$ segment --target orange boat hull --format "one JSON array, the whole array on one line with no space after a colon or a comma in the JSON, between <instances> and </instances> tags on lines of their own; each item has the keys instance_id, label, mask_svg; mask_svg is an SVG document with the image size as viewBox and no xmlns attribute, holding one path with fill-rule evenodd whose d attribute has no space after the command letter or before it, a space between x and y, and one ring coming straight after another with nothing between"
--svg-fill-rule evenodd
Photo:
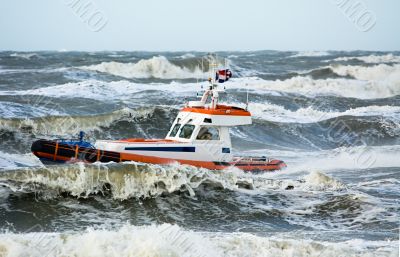
<instances>
[{"instance_id":1,"label":"orange boat hull","mask_svg":"<svg viewBox=\"0 0 400 257\"><path fill-rule=\"evenodd\" d=\"M96 149L65 144L61 142L46 140L38 140L32 144L31 149L34 155L41 159L57 162L73 162L82 161L90 163L97 162L120 162L131 161L155 164L171 164L177 162L181 164L191 165L197 167L206 168L212 170L222 170L231 167L236 167L242 170L251 172L272 171L279 170L287 166L283 161L277 160L254 161L242 160L231 162L210 162L204 161L182 160L140 155L127 153L121 153Z\"/></svg>"}]
</instances>

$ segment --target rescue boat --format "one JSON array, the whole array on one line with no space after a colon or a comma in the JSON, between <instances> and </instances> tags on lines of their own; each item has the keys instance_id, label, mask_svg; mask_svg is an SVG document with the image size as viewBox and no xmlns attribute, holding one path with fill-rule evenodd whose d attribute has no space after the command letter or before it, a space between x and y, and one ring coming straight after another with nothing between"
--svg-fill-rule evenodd
<instances>
[{"instance_id":1,"label":"rescue boat","mask_svg":"<svg viewBox=\"0 0 400 257\"><path fill-rule=\"evenodd\" d=\"M200 101L189 101L176 117L165 139L151 139L135 138L116 140L97 140L94 145L83 140L83 133L79 140L64 140L60 139L52 140L41 139L34 142L31 148L34 155L45 161L60 162L74 162L78 161L91 162L120 162L131 161L155 164L167 164L178 163L215 170L222 170L231 167L236 167L242 170L251 172L274 171L287 167L283 161L265 157L233 156L229 129L235 126L250 125L252 121L250 112L246 109L233 106L222 105L218 103L220 93L226 91L220 87L218 81L227 80L231 74L229 70L225 70L225 73L214 79L209 79L209 85L203 93Z\"/></svg>"}]
</instances>

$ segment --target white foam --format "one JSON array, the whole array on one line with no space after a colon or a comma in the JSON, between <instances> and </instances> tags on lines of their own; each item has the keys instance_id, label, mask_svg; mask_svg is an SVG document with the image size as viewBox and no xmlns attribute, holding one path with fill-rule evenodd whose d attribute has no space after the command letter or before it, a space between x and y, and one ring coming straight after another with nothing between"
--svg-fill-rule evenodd
<instances>
[{"instance_id":1,"label":"white foam","mask_svg":"<svg viewBox=\"0 0 400 257\"><path fill-rule=\"evenodd\" d=\"M392 83L396 85L396 87L400 88L400 64L391 65L383 64L373 66L369 67L361 66L353 66L337 65L329 67L337 74L343 76L351 76L359 80L366 80L383 81L387 83Z\"/></svg>"},{"instance_id":2,"label":"white foam","mask_svg":"<svg viewBox=\"0 0 400 257\"><path fill-rule=\"evenodd\" d=\"M383 167L400 167L400 160L398 156L400 152L400 145L394 145L390 146L365 146L343 147L330 150L322 150L309 152L302 150L298 150L294 152L290 151L287 153L279 151L269 152L272 154L286 161L287 161L288 167L282 172L267 174L270 176L278 176L307 171L325 171L348 170L357 171L363 169ZM284 158L288 155L288 159Z\"/></svg>"},{"instance_id":3,"label":"white foam","mask_svg":"<svg viewBox=\"0 0 400 257\"><path fill-rule=\"evenodd\" d=\"M304 177L306 187L312 190L322 191L323 190L330 189L337 190L344 189L345 185L337 180L321 172L317 171L313 171Z\"/></svg>"},{"instance_id":4,"label":"white foam","mask_svg":"<svg viewBox=\"0 0 400 257\"><path fill-rule=\"evenodd\" d=\"M0 102L0 116L2 119L7 118L11 118L32 117L39 117L51 115L62 115L59 111L39 106L33 106L25 105L17 103L9 102Z\"/></svg>"},{"instance_id":5,"label":"white foam","mask_svg":"<svg viewBox=\"0 0 400 257\"><path fill-rule=\"evenodd\" d=\"M111 192L114 199L128 199L134 197L150 197L184 190L195 196L195 191L204 181L231 190L239 190L243 187L258 190L269 190L273 189L284 190L289 185L293 185L296 190L310 191L340 190L346 187L335 179L323 173L327 171L346 170L356 171L362 169L381 167L400 167L400 161L398 157L400 146L381 146L379 147L344 147L331 150L311 152L289 152L290 158L286 158L276 150L272 155L281 157L288 164L288 168L282 171L271 173L265 173L258 176L244 172L236 168L222 171L212 171L185 165L157 165L128 162L117 164L107 164L99 163L86 165L82 163L49 167L49 168L15 170L14 172L0 173L0 180L13 181L27 185L32 184L39 184L57 192L68 192L72 195L79 197L87 197L91 194L101 192L105 183L111 185ZM5 166L10 167L18 166L10 162L14 157L4 154ZM298 180L299 173L304 182ZM289 175L289 179L279 180L280 176L286 179ZM20 159L19 154L15 159ZM304 171L307 175L303 178Z\"/></svg>"},{"instance_id":6,"label":"white foam","mask_svg":"<svg viewBox=\"0 0 400 257\"><path fill-rule=\"evenodd\" d=\"M175 65L168 61L166 57L160 56L156 56L150 59L141 60L136 63L103 62L103 63L95 65L80 67L84 69L96 71L103 72L127 78L149 78L172 79L178 79L195 78L204 77L204 73L200 69L200 68L193 70L183 67L179 67Z\"/></svg>"},{"instance_id":7,"label":"white foam","mask_svg":"<svg viewBox=\"0 0 400 257\"><path fill-rule=\"evenodd\" d=\"M113 122L124 120L131 121L135 118L143 118L147 117L153 113L155 109L153 106L148 108L141 108L133 109L125 108L108 113L89 116L49 116L37 118L11 119L0 119L0 128L4 128L11 131L20 131L29 129L31 133L38 135L46 135L50 134L55 135L76 135L80 130L91 131L100 130L104 127L109 127Z\"/></svg>"},{"instance_id":8,"label":"white foam","mask_svg":"<svg viewBox=\"0 0 400 257\"><path fill-rule=\"evenodd\" d=\"M32 58L33 57L38 57L38 54L34 53L14 53L9 55L11 56L9 57L14 57L28 60Z\"/></svg>"},{"instance_id":9,"label":"white foam","mask_svg":"<svg viewBox=\"0 0 400 257\"><path fill-rule=\"evenodd\" d=\"M366 63L399 63L400 61L400 56L398 56L391 54L388 54L384 55L374 55L364 56L344 57L340 57L333 60L336 61L343 61L358 60L362 61Z\"/></svg>"},{"instance_id":10,"label":"white foam","mask_svg":"<svg viewBox=\"0 0 400 257\"><path fill-rule=\"evenodd\" d=\"M39 72L49 72L49 70L45 69L1 69L0 72L2 74L11 74L22 73Z\"/></svg>"},{"instance_id":11,"label":"white foam","mask_svg":"<svg viewBox=\"0 0 400 257\"><path fill-rule=\"evenodd\" d=\"M314 241L303 235L292 236L278 234L266 237L258 236L247 233L218 233L196 232L185 230L176 225L167 224L144 226L135 226L127 224L118 229L94 229L90 228L83 232L45 233L29 233L21 234L5 233L0 235L0 252L6 256L99 256L194 256L198 257L217 256L308 256L312 257L321 256L331 257L336 256L347 256L394 257L398 255L397 241L369 241L358 239L340 242Z\"/></svg>"},{"instance_id":12,"label":"white foam","mask_svg":"<svg viewBox=\"0 0 400 257\"><path fill-rule=\"evenodd\" d=\"M3 169L13 169L21 167L43 167L43 165L38 158L33 155L32 153L22 154L13 154L5 153L0 151L0 170Z\"/></svg>"},{"instance_id":13,"label":"white foam","mask_svg":"<svg viewBox=\"0 0 400 257\"><path fill-rule=\"evenodd\" d=\"M193 83L184 84L173 82L169 84L152 83L150 84L142 84L125 81L124 80L120 81L107 82L95 80L87 80L80 82L73 82L59 85L28 90L10 91L0 91L0 95L37 95L53 97L85 98L101 100L131 100L133 95L139 92L147 90L157 90L177 93L192 92L194 96L196 91L200 89L199 84Z\"/></svg>"},{"instance_id":14,"label":"white foam","mask_svg":"<svg viewBox=\"0 0 400 257\"><path fill-rule=\"evenodd\" d=\"M105 184L112 186L110 192L114 199L125 200L131 198L143 198L154 197L175 192L184 191L194 197L197 188L204 183L211 185L215 185L229 190L242 191L246 188L256 189L257 190L284 189L285 187L282 181L271 181L267 177L267 180L261 177L253 177L252 174L245 173L237 168L233 167L223 171L212 171L205 169L184 165L156 165L130 162L118 163L120 164L110 163L106 164L102 163L98 163L87 165L80 163L56 166L33 168L18 169L10 164L7 164L7 171L0 173L0 181L8 181L3 185L14 191L18 191L22 190L26 192L30 190L37 192L37 185L41 185L45 192L49 194L53 192L55 197L61 192L68 192L73 196L86 198L93 194L103 192ZM24 185L22 189L14 186L15 182L18 185ZM246 194L252 192L245 190Z\"/></svg>"},{"instance_id":15,"label":"white foam","mask_svg":"<svg viewBox=\"0 0 400 257\"><path fill-rule=\"evenodd\" d=\"M228 89L243 89L257 90L257 93L266 93L274 95L284 93L295 93L310 96L331 95L364 99L382 98L400 95L400 80L395 80L398 75L397 69L394 72L392 68L388 68L387 78L382 75L364 75L376 79L381 78L384 80L365 80L343 79L334 79L316 80L309 77L303 77L299 76L284 80L268 81L255 77L245 77L232 79L223 85ZM146 84L141 84L125 81L118 81L108 82L93 80L86 80L81 82L76 82L53 86L29 90L17 91L0 91L0 95L41 95L53 97L78 97L105 100L118 100L131 99L133 94L146 90L157 90L171 92L175 94L186 92L194 92L201 89L199 83L187 83L185 84L174 82L167 84L156 83ZM342 69L342 75L354 68L337 67L338 71ZM360 77L369 72L360 70L359 75L353 74Z\"/></svg>"},{"instance_id":16,"label":"white foam","mask_svg":"<svg viewBox=\"0 0 400 257\"><path fill-rule=\"evenodd\" d=\"M196 56L195 55L190 53L185 53L187 54L184 54L180 56L176 57L182 59L195 58Z\"/></svg>"},{"instance_id":17,"label":"white foam","mask_svg":"<svg viewBox=\"0 0 400 257\"><path fill-rule=\"evenodd\" d=\"M274 173L252 174L240 174L240 186L247 184L254 192L259 193L275 191L281 191L285 194L293 193L292 194L300 195L305 192L309 194L313 192L319 194L323 191L335 192L336 191L342 191L347 189L347 185L331 176L325 174L323 171L311 170L307 172L302 172L300 175L284 170L282 171L278 171ZM306 202L307 206L315 205L324 201L321 197L317 202ZM299 205L303 204L301 199L299 199ZM288 187L290 187L291 191L288 191ZM311 213L313 209L308 209ZM305 173L307 175L301 175ZM244 179L247 178L247 181Z\"/></svg>"},{"instance_id":18,"label":"white foam","mask_svg":"<svg viewBox=\"0 0 400 257\"><path fill-rule=\"evenodd\" d=\"M326 56L330 55L330 53L325 51L301 51L296 54L291 56L289 56L289 58L294 57L315 57Z\"/></svg>"},{"instance_id":19,"label":"white foam","mask_svg":"<svg viewBox=\"0 0 400 257\"><path fill-rule=\"evenodd\" d=\"M60 85L53 86L34 89L21 91L0 91L0 94L5 95L42 95L52 97L76 97L97 99L101 100L112 99L116 99L121 97L148 89L153 89L158 87L154 85L142 85L125 81L109 82L105 82L94 80L86 80L81 82L73 82Z\"/></svg>"},{"instance_id":20,"label":"white foam","mask_svg":"<svg viewBox=\"0 0 400 257\"><path fill-rule=\"evenodd\" d=\"M348 79L319 79L315 80L310 77L304 77L298 76L285 80L267 81L255 77L251 78L237 78L227 82L225 87L230 88L245 89L247 84L249 89L253 90L257 90L257 93L263 93L280 92L301 94L313 97L323 95L331 95L345 97L350 97L364 99L385 98L400 95L400 80L394 80L394 79L379 81L363 81Z\"/></svg>"},{"instance_id":21,"label":"white foam","mask_svg":"<svg viewBox=\"0 0 400 257\"><path fill-rule=\"evenodd\" d=\"M282 106L266 103L250 103L248 107L249 111L252 113L253 117L270 121L290 123L292 122L301 123L312 123L321 121L342 116L374 116L391 117L400 120L400 106L370 106L354 108L341 112L326 112L314 109L313 107L301 108L295 111L287 110ZM241 104L233 104L237 106Z\"/></svg>"},{"instance_id":22,"label":"white foam","mask_svg":"<svg viewBox=\"0 0 400 257\"><path fill-rule=\"evenodd\" d=\"M210 181L229 189L236 189L237 176L233 173L214 172L185 165L171 165L165 166L127 162L117 164L111 163L107 164L99 163L88 165L81 163L65 165L36 169L22 169L0 173L0 180L10 181L25 184L24 190L27 190L31 184L39 184L45 186L47 191L62 192L68 192L72 195L78 197L87 197L91 194L101 192L105 184L111 185L111 192L114 199L123 199L158 196L164 193L170 193L178 191L188 191L191 195L195 195L193 190L206 181ZM31 189L36 191L36 186ZM10 186L12 190L12 183L9 183Z\"/></svg>"},{"instance_id":23,"label":"white foam","mask_svg":"<svg viewBox=\"0 0 400 257\"><path fill-rule=\"evenodd\" d=\"M341 242L328 242L314 241L305 237L284 238L276 236L266 237L261 237L245 233L235 233L228 235L224 234L219 237L215 238L218 245L224 249L227 256L314 256L324 256L328 257L339 256L395 256L398 254L396 242L376 241L367 241L359 239L352 240Z\"/></svg>"}]
</instances>

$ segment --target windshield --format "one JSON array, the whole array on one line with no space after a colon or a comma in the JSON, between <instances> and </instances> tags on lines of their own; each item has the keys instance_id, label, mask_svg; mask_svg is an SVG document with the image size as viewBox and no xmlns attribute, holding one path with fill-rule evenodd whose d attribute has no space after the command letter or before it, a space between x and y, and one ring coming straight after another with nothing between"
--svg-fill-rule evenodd
<instances>
[{"instance_id":1,"label":"windshield","mask_svg":"<svg viewBox=\"0 0 400 257\"><path fill-rule=\"evenodd\" d=\"M219 133L218 129L217 129L213 127L201 127L201 128L196 139L199 140L219 140Z\"/></svg>"},{"instance_id":2,"label":"windshield","mask_svg":"<svg viewBox=\"0 0 400 257\"><path fill-rule=\"evenodd\" d=\"M175 124L175 125L172 130L169 136L171 137L175 137L177 133L178 132L181 125L182 124Z\"/></svg>"},{"instance_id":3,"label":"windshield","mask_svg":"<svg viewBox=\"0 0 400 257\"><path fill-rule=\"evenodd\" d=\"M180 138L190 139L191 136L195 127L196 126L192 125L187 124L183 126L179 135Z\"/></svg>"}]
</instances>

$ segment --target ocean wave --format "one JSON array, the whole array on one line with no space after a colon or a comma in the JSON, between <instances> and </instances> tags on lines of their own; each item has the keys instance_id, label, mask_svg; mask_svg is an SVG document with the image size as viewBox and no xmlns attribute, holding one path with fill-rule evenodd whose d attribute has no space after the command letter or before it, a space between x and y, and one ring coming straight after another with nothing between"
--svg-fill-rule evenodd
<instances>
[{"instance_id":1,"label":"ocean wave","mask_svg":"<svg viewBox=\"0 0 400 257\"><path fill-rule=\"evenodd\" d=\"M251 126L232 128L232 138L234 146L238 150L268 148L266 149L296 148L294 149L312 150L333 149L341 146L364 145L376 146L400 144L400 132L399 119L393 118L384 118L377 116L362 117L344 116L320 121L316 123L290 123L276 122L260 119L253 119L253 123Z\"/></svg>"},{"instance_id":2,"label":"ocean wave","mask_svg":"<svg viewBox=\"0 0 400 257\"><path fill-rule=\"evenodd\" d=\"M47 198L52 191L55 198L61 193L66 192L73 196L86 198L94 194L104 194L111 193L112 198L123 200L131 198L148 198L178 192L186 192L193 197L197 190L202 184L234 191L239 191L243 189L261 192L268 190L286 190L289 186L296 191L336 191L346 189L345 185L320 171L316 171L307 166L308 175L304 177L301 174L299 178L282 179L270 179L275 175L261 176L243 172L234 166L222 171L213 171L186 165L175 164L171 165L158 165L132 162L116 163L102 163L86 164L82 163L59 165L44 167L32 154L12 155L2 153L0 160L6 160L3 169L0 173L0 180L3 186L17 192L23 192L27 193L34 192L38 194L45 192ZM277 173L286 174L285 170ZM290 170L289 175L294 171Z\"/></svg>"},{"instance_id":3,"label":"ocean wave","mask_svg":"<svg viewBox=\"0 0 400 257\"><path fill-rule=\"evenodd\" d=\"M205 75L201 68L200 63L197 68L191 69L184 67L180 67L172 63L166 58L162 56L156 56L150 59L141 60L136 63L103 62L103 63L95 65L80 67L83 69L102 72L110 74L127 78L148 78L171 79L203 78Z\"/></svg>"},{"instance_id":4,"label":"ocean wave","mask_svg":"<svg viewBox=\"0 0 400 257\"><path fill-rule=\"evenodd\" d=\"M50 199L64 197L70 197L99 199L99 197L116 200L126 200L134 198L140 201L152 201L152 198L161 196L174 198L181 197L196 199L205 197L215 199L221 197L227 197L229 201L235 201L238 196L244 197L261 195L268 198L268 205L264 205L264 200L260 206L257 198L249 201L257 206L254 211L284 219L291 224L323 229L341 228L346 229L367 227L379 225L391 226L397 222L397 216L395 210L386 204L382 206L376 199L353 188L331 175L321 171L311 171L295 174L284 171L256 175L243 172L235 168L223 171L212 171L185 165L156 165L131 162L102 164L104 163L86 164L82 163L42 167L20 168L0 171L0 186L9 190L5 195L34 195L35 199ZM230 192L235 192L237 196L230 200ZM238 202L239 207L248 205ZM323 214L325 219L320 219ZM215 210L220 213L220 209Z\"/></svg>"},{"instance_id":5,"label":"ocean wave","mask_svg":"<svg viewBox=\"0 0 400 257\"><path fill-rule=\"evenodd\" d=\"M217 199L222 196L230 197L232 191L242 197L262 195L268 199L268 205L258 205L253 211L269 212L272 216L282 218L291 224L323 229L342 228L358 228L396 224L398 216L393 208L386 203L382 206L376 198L362 192L363 188L347 184L335 177L344 173L334 173L337 169L348 169L351 173L356 169L365 171L365 167L340 163L344 158L336 158L336 167L328 173L330 160L321 163L324 168L316 169L302 153L294 152L300 161L304 161L303 166L297 167L297 173L292 169L280 171L274 173L252 174L243 172L236 168L232 168L222 171L215 171L184 165L156 165L131 162L121 163L101 163L87 164L81 163L42 167L17 168L0 171L0 183L3 188L7 188L11 194L21 194L34 195L36 199L48 199L64 197L90 198L95 199L102 197L117 200L125 200L133 198L143 201L156 197L181 197ZM289 167L296 165L294 161L289 159ZM320 161L327 157L319 156ZM325 219L320 220L323 214ZM381 153L388 155L387 151ZM258 202L255 198L254 204ZM346 168L341 167L346 164Z\"/></svg>"},{"instance_id":6,"label":"ocean wave","mask_svg":"<svg viewBox=\"0 0 400 257\"><path fill-rule=\"evenodd\" d=\"M394 55L390 53L391 54L381 55L373 55L363 56L343 57L339 57L333 60L334 61L346 61L357 60L362 61L366 63L399 63L400 61L400 56Z\"/></svg>"},{"instance_id":7,"label":"ocean wave","mask_svg":"<svg viewBox=\"0 0 400 257\"><path fill-rule=\"evenodd\" d=\"M10 163L4 163L5 167L0 173L0 181L5 181L3 185L17 191L41 193L41 191L54 192L56 197L61 193L66 192L73 196L86 198L93 194L110 192L114 199L145 198L178 192L186 192L192 196L196 195L195 190L204 184L235 191L244 188L256 191L275 190L287 190L289 185L294 191L338 191L346 189L346 185L325 174L326 171L367 169L379 167L399 167L400 163L397 157L399 146L386 147L362 147L340 148L334 150L315 152L307 156L300 153L297 160L288 159L288 168L282 171L257 175L246 173L234 167L221 171L213 171L186 165L175 164L171 165L157 165L132 162L116 163L101 163L87 164L81 163L51 166L45 167L39 166L32 154L20 155L24 157L19 159L16 155L5 154L3 159ZM16 166L29 168L22 168L14 169ZM281 179L279 177L289 177ZM40 189L37 185L41 185Z\"/></svg>"},{"instance_id":8,"label":"ocean wave","mask_svg":"<svg viewBox=\"0 0 400 257\"><path fill-rule=\"evenodd\" d=\"M194 58L196 57L194 54L190 53L186 53L182 55L175 58L185 59Z\"/></svg>"},{"instance_id":9,"label":"ocean wave","mask_svg":"<svg viewBox=\"0 0 400 257\"><path fill-rule=\"evenodd\" d=\"M0 74L11 74L28 73L45 73L57 71L60 69L57 70L53 69L0 69Z\"/></svg>"},{"instance_id":10,"label":"ocean wave","mask_svg":"<svg viewBox=\"0 0 400 257\"><path fill-rule=\"evenodd\" d=\"M345 96L338 91L340 91L351 95L351 97L355 97L356 93L357 89L361 95L367 90L387 92L389 94L398 94L400 86L400 64L389 65L387 64L380 64L372 66L342 65L337 64L335 65L325 66L314 69L291 74L286 80L275 80L275 82L301 82L301 80L309 84L307 88L309 94L313 92L319 93L319 91L331 91L333 95L335 91L341 96ZM312 83L324 88L318 88L312 89ZM286 86L278 85L286 91L288 91ZM249 74L247 75L257 77L257 74ZM378 92L374 93L379 98L381 98ZM301 90L302 92L305 88L296 88ZM331 85L335 82L339 85ZM366 98L373 98L372 96Z\"/></svg>"},{"instance_id":11,"label":"ocean wave","mask_svg":"<svg viewBox=\"0 0 400 257\"><path fill-rule=\"evenodd\" d=\"M356 98L363 99L368 99L385 98L400 95L400 89L399 80L381 81L363 81L348 79L313 79L310 77L297 76L292 78L284 80L268 81L260 79L255 77L251 78L237 78L227 82L225 87L230 88L245 89L247 84L248 88L252 90L258 90L257 94L264 93L279 92L300 94L312 97L323 95L331 95L335 96Z\"/></svg>"},{"instance_id":12,"label":"ocean wave","mask_svg":"<svg viewBox=\"0 0 400 257\"><path fill-rule=\"evenodd\" d=\"M296 54L289 56L289 58L304 57L314 57L329 56L330 54L329 52L325 51L301 51Z\"/></svg>"},{"instance_id":13,"label":"ocean wave","mask_svg":"<svg viewBox=\"0 0 400 257\"><path fill-rule=\"evenodd\" d=\"M400 160L396 157L400 151L400 145L395 145L387 146L358 146L340 147L328 150L312 151L308 151L281 153L278 151L268 151L275 156L288 162L288 166L283 173L270 174L273 176L282 174L284 175L304 172L319 171L332 171L330 172L347 170L356 171L367 169L389 167L400 167ZM297 156L293 156L293 153L297 153Z\"/></svg>"},{"instance_id":14,"label":"ocean wave","mask_svg":"<svg viewBox=\"0 0 400 257\"><path fill-rule=\"evenodd\" d=\"M322 75L315 70L310 72L308 76L299 75L286 80L265 80L255 77L244 77L234 78L224 84L227 89L246 89L257 90L257 94L270 93L288 93L301 94L309 96L330 95L363 99L385 98L400 95L400 65L396 65L392 66L384 64L373 66L372 67L336 65L324 68L322 73L329 73L336 74L337 78L329 78L329 75ZM73 98L77 97L104 100L122 100L131 98L133 94L147 90L167 91L177 93L190 92L194 92L199 89L199 83L184 83L172 82L168 84L164 83L156 83L144 84L125 81L116 81L108 82L96 80L87 80L80 82L74 82L53 86L21 91L0 91L0 95L42 95L52 97L68 97ZM322 77L325 79L313 79L316 72L320 74L315 77Z\"/></svg>"},{"instance_id":15,"label":"ocean wave","mask_svg":"<svg viewBox=\"0 0 400 257\"><path fill-rule=\"evenodd\" d=\"M255 118L276 122L293 123L313 123L338 117L345 116L380 116L388 118L393 118L400 121L400 106L370 106L354 108L341 112L332 111L328 112L317 110L312 107L300 108L295 111L292 111L284 108L283 106L266 103L250 103L248 107L249 110Z\"/></svg>"},{"instance_id":16,"label":"ocean wave","mask_svg":"<svg viewBox=\"0 0 400 257\"><path fill-rule=\"evenodd\" d=\"M111 195L112 199L124 200L132 198L136 198L140 199L180 192L186 192L191 196L195 196L195 190L202 185L210 185L211 187L223 188L229 190L237 190L240 188L255 188L251 176L236 168L229 168L229 170L219 171L212 171L187 165L172 164L170 165L159 165L133 162L113 163L103 163L85 164L80 162L75 164L56 165L45 167L35 167L12 169L7 168L0 171L0 181L3 187L6 187L16 192L29 193L34 192L37 194L44 193L48 199L52 193L54 197L58 197L62 193L67 193L72 196L82 198L86 198L96 194Z\"/></svg>"},{"instance_id":17,"label":"ocean wave","mask_svg":"<svg viewBox=\"0 0 400 257\"><path fill-rule=\"evenodd\" d=\"M26 154L13 154L7 153L0 151L0 170L5 169L16 169L22 167L38 167L43 166L43 165L37 157L30 153Z\"/></svg>"},{"instance_id":18,"label":"ocean wave","mask_svg":"<svg viewBox=\"0 0 400 257\"><path fill-rule=\"evenodd\" d=\"M32 58L36 58L40 56L36 53L13 53L9 55L11 56L9 57L14 57L23 59L28 60Z\"/></svg>"},{"instance_id":19,"label":"ocean wave","mask_svg":"<svg viewBox=\"0 0 400 257\"><path fill-rule=\"evenodd\" d=\"M306 187L312 190L320 191L328 189L331 189L335 191L343 189L347 188L346 187L344 183L337 180L321 172L317 171L313 171L304 177Z\"/></svg>"},{"instance_id":20,"label":"ocean wave","mask_svg":"<svg viewBox=\"0 0 400 257\"><path fill-rule=\"evenodd\" d=\"M259 104L258 114L252 103L249 108L255 118L252 126L235 128L232 132L235 147L241 148L251 142L257 142L258 147L264 147L274 145L278 147L286 146L315 149L336 147L340 144L363 143L376 145L389 143L394 144L399 143L400 129L399 123L400 119L397 107L375 106L355 108L344 112L327 113L307 108L302 108L297 111L290 111L279 106ZM153 138L162 138L167 134L169 127L178 111L178 107L168 106L157 106L153 107L123 108L112 112L93 115L69 116L47 116L35 118L6 118L0 119L0 138L3 143L3 150L11 151L26 152L35 138L48 137L68 138L75 137L81 131L85 131L88 139L93 141L97 139L115 139L136 137ZM154 126L162 122L163 126Z\"/></svg>"},{"instance_id":21,"label":"ocean wave","mask_svg":"<svg viewBox=\"0 0 400 257\"><path fill-rule=\"evenodd\" d=\"M178 226L165 223L160 225L136 226L128 224L116 229L97 229L89 228L85 231L79 232L54 232L50 233L42 232L20 234L4 233L0 235L0 251L6 256L13 254L35 256L92 256L114 256L117 252L118 256L197 256L201 257L216 256L305 256L313 257L322 256L349 256L394 257L398 255L398 241L370 241L359 239L354 239L346 241L318 241L310 239L307 234L294 236L277 234L264 237L242 232L228 233L195 232L184 229Z\"/></svg>"},{"instance_id":22,"label":"ocean wave","mask_svg":"<svg viewBox=\"0 0 400 257\"><path fill-rule=\"evenodd\" d=\"M51 115L63 115L59 111L39 106L32 106L11 102L0 102L0 119L5 119L27 117L25 118L40 117Z\"/></svg>"},{"instance_id":23,"label":"ocean wave","mask_svg":"<svg viewBox=\"0 0 400 257\"><path fill-rule=\"evenodd\" d=\"M109 127L114 123L121 121L136 121L134 119L145 118L151 115L155 112L156 107L149 107L145 108L141 108L135 109L125 108L108 113L88 116L71 116L67 115L63 116L49 116L30 118L14 118L10 119L4 118L0 118L0 129L17 132L28 132L35 135L76 135L81 130L90 132L91 131L100 130L105 127Z\"/></svg>"},{"instance_id":24,"label":"ocean wave","mask_svg":"<svg viewBox=\"0 0 400 257\"><path fill-rule=\"evenodd\" d=\"M126 81L106 82L95 80L87 80L80 82L72 82L64 84L28 90L12 91L0 91L0 95L39 95L51 97L89 98L101 100L112 99L123 99L125 95L130 95L145 90L156 89L158 85L142 85Z\"/></svg>"},{"instance_id":25,"label":"ocean wave","mask_svg":"<svg viewBox=\"0 0 400 257\"><path fill-rule=\"evenodd\" d=\"M9 91L0 91L0 95L36 95L52 97L84 98L100 100L131 100L133 96L137 93L148 90L168 91L177 93L188 92L196 92L199 88L199 84L193 83L183 84L175 82L172 82L168 84L155 83L145 84L135 83L127 81L116 81L108 82L96 80L86 80L81 82L72 82L59 85L27 90Z\"/></svg>"},{"instance_id":26,"label":"ocean wave","mask_svg":"<svg viewBox=\"0 0 400 257\"><path fill-rule=\"evenodd\" d=\"M375 198L369 195L355 191L348 190L345 193L335 192L330 196L326 194L318 197L315 193L309 192L308 197L308 201L304 202L301 195L296 195L297 192L288 191L294 203L283 210L282 216L286 218L287 222L293 225L297 225L306 226L315 229L325 230L335 228L339 228L343 230L353 229L354 230L366 228L373 229L380 229L394 227L397 222L398 216L392 206L384 205ZM323 217L321 222L321 214ZM377 222L381 223L378 226Z\"/></svg>"},{"instance_id":27,"label":"ocean wave","mask_svg":"<svg viewBox=\"0 0 400 257\"><path fill-rule=\"evenodd\" d=\"M350 76L356 79L360 80L383 81L386 83L391 83L400 89L400 83L399 85L400 77L400 64L391 65L383 64L373 66L367 67L364 66L336 65L330 67L335 73L341 76Z\"/></svg>"}]
</instances>

